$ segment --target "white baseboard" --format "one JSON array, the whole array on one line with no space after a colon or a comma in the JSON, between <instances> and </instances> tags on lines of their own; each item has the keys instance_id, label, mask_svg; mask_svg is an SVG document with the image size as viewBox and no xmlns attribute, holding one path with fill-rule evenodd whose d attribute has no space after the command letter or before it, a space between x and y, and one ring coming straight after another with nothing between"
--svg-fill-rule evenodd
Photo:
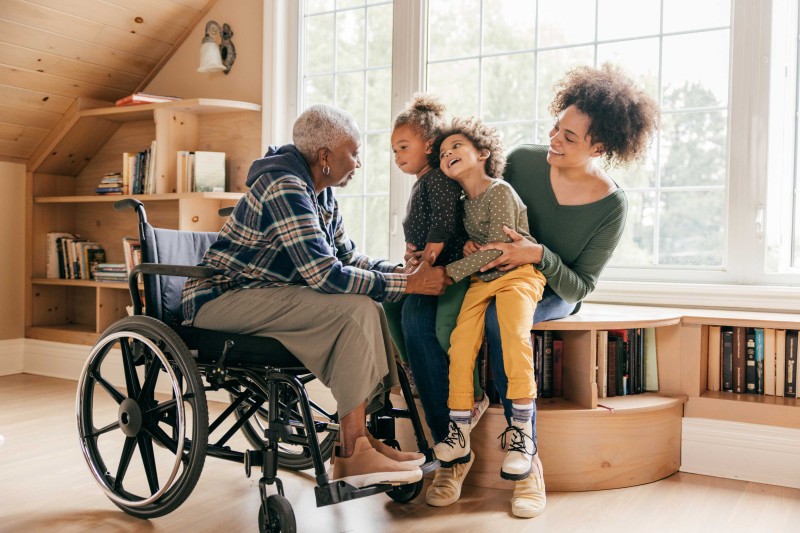
<instances>
[{"instance_id":1,"label":"white baseboard","mask_svg":"<svg viewBox=\"0 0 800 533\"><path fill-rule=\"evenodd\" d=\"M0 340L0 376L16 374L23 372L26 339L20 338L18 339L4 340Z\"/></svg>"},{"instance_id":2,"label":"white baseboard","mask_svg":"<svg viewBox=\"0 0 800 533\"><path fill-rule=\"evenodd\" d=\"M796 429L698 418L682 418L682 454L680 471L706 475L796 488L800 488L800 430Z\"/></svg>"}]
</instances>

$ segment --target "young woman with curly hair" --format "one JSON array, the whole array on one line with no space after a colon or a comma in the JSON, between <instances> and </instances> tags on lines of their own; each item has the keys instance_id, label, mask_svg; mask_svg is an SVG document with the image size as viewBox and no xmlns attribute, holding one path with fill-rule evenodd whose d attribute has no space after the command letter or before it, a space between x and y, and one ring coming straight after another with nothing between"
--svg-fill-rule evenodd
<instances>
[{"instance_id":1,"label":"young woman with curly hair","mask_svg":"<svg viewBox=\"0 0 800 533\"><path fill-rule=\"evenodd\" d=\"M465 246L465 255L478 251L499 250L500 255L480 270L505 272L530 264L548 280L541 301L537 304L529 324L560 318L577 312L581 301L593 291L623 232L627 210L627 197L606 171L614 166L623 166L644 155L650 138L659 123L658 104L617 68L603 66L602 68L580 67L572 70L556 84L556 94L550 108L555 120L547 145L520 145L508 154L504 178L518 193L526 206L531 240L511 228L503 228L506 238L481 245L469 240ZM515 482L511 513L519 517L536 517L544 511L546 499L542 465L536 451L535 402L531 413L533 450L531 475ZM507 399L508 382L504 365L504 339L497 315L504 311L493 301L486 310L485 329L494 379L508 419L513 418L512 402ZM465 473L463 464L439 470L429 490L437 495L436 501L452 503L458 500ZM450 424L447 405L423 405L428 420L435 419L438 425ZM418 315L413 323L403 323L410 335L436 317ZM513 432L510 449L519 449L528 443L518 441L519 433ZM437 375L437 379L447 388L447 375ZM414 373L426 372L429 368L417 368L412 364ZM604 159L607 165L597 164Z\"/></svg>"}]
</instances>

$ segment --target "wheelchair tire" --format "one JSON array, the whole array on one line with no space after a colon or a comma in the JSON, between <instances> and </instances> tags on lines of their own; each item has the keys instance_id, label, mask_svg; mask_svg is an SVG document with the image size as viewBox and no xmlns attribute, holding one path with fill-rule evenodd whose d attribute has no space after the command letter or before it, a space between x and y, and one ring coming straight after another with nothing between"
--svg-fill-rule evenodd
<instances>
[{"instance_id":1,"label":"wheelchair tire","mask_svg":"<svg viewBox=\"0 0 800 533\"><path fill-rule=\"evenodd\" d=\"M258 516L260 533L296 533L296 520L291 505L287 499L283 496L275 494L268 497L265 503L261 505Z\"/></svg>"},{"instance_id":2,"label":"wheelchair tire","mask_svg":"<svg viewBox=\"0 0 800 533\"><path fill-rule=\"evenodd\" d=\"M127 513L140 518L153 518L168 514L183 503L196 485L204 464L208 437L208 415L205 395L199 371L183 340L164 323L148 316L130 316L115 322L100 337L92 349L79 378L76 406L80 447L93 476L111 501ZM124 375L125 386L117 387L111 383L120 375Z\"/></svg>"},{"instance_id":3,"label":"wheelchair tire","mask_svg":"<svg viewBox=\"0 0 800 533\"><path fill-rule=\"evenodd\" d=\"M414 483L399 485L393 488L385 493L394 501L400 503L406 503L412 501L421 493L423 486L423 480Z\"/></svg>"},{"instance_id":4,"label":"wheelchair tire","mask_svg":"<svg viewBox=\"0 0 800 533\"><path fill-rule=\"evenodd\" d=\"M313 468L313 462L310 455L301 446L284 443L279 443L278 462L280 468L297 471ZM243 425L241 429L247 441L256 449L266 448L265 431L268 422L268 408L261 406ZM318 441L323 461L329 460L338 435L338 431L328 431L324 435L318 434ZM315 410L312 406L312 410L319 420L331 423L336 423L332 416L320 410ZM292 407L290 417L294 421L302 423L303 419L299 409ZM249 406L246 401L240 408L235 411L235 417L240 418ZM287 409L287 405L283 402L279 402L282 409ZM296 432L303 430L294 426L292 430ZM232 402L235 395L230 394Z\"/></svg>"}]
</instances>

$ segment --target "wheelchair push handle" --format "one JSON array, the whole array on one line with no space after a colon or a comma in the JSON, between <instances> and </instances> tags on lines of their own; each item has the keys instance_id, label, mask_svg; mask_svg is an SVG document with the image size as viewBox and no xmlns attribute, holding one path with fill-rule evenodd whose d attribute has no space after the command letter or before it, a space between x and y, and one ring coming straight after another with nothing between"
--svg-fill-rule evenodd
<instances>
[{"instance_id":1,"label":"wheelchair push handle","mask_svg":"<svg viewBox=\"0 0 800 533\"><path fill-rule=\"evenodd\" d=\"M127 209L132 209L136 210L142 224L147 223L146 212L145 214L144 206L142 202L136 199L132 198L127 198L115 202L113 206L115 210L120 211Z\"/></svg>"}]
</instances>

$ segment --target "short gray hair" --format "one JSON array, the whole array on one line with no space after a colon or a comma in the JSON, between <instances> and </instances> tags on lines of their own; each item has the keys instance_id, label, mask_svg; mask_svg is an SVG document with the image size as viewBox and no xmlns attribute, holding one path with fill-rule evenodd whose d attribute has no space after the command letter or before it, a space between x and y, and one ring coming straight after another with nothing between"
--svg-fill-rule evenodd
<instances>
[{"instance_id":1,"label":"short gray hair","mask_svg":"<svg viewBox=\"0 0 800 533\"><path fill-rule=\"evenodd\" d=\"M320 104L310 107L303 112L294 123L292 135L294 144L303 156L310 162L316 161L320 149L324 148L333 149L345 141L351 139L360 142L360 133L354 118L346 112L330 105Z\"/></svg>"}]
</instances>

